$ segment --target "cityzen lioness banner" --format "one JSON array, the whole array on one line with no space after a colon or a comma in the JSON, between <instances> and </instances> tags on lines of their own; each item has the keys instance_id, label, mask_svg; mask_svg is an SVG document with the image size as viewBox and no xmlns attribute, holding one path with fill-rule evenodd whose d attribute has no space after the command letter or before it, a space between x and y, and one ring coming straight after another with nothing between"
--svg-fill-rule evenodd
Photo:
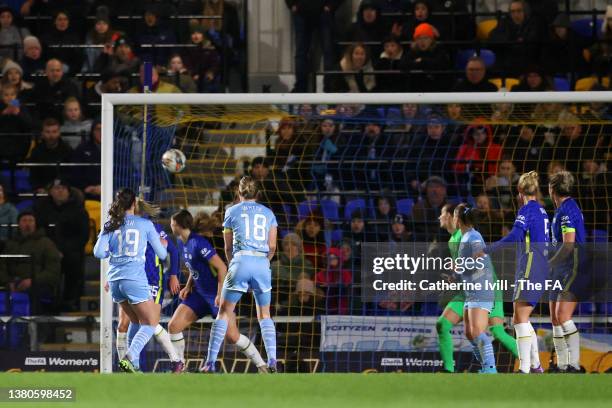
<instances>
[{"instance_id":1,"label":"cityzen lioness banner","mask_svg":"<svg viewBox=\"0 0 612 408\"><path fill-rule=\"evenodd\" d=\"M321 316L321 352L346 351L364 352L369 351L425 351L438 352L438 345L436 326L437 316L408 317L398 316L334 316ZM463 325L459 324L451 330L455 351L461 351L472 352L472 347L465 337Z\"/></svg>"}]
</instances>

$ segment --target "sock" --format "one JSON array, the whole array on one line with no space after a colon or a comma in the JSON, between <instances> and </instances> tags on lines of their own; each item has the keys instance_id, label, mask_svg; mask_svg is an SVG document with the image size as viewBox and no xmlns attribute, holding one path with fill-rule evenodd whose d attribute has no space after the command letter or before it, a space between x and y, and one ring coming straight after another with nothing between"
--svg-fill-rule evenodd
<instances>
[{"instance_id":1,"label":"sock","mask_svg":"<svg viewBox=\"0 0 612 408\"><path fill-rule=\"evenodd\" d=\"M173 346L176 351L178 357L181 361L185 362L184 351L185 353L185 342L182 331L178 333L173 333L169 335L170 337L171 342Z\"/></svg>"},{"instance_id":2,"label":"sock","mask_svg":"<svg viewBox=\"0 0 612 408\"><path fill-rule=\"evenodd\" d=\"M263 360L260 354L257 349L252 343L249 338L241 334L236 344L239 349L256 367L260 367L266 364Z\"/></svg>"},{"instance_id":3,"label":"sock","mask_svg":"<svg viewBox=\"0 0 612 408\"><path fill-rule=\"evenodd\" d=\"M576 369L580 369L580 338L579 333L573 320L569 320L561 324L567 344L569 355L568 361L569 365Z\"/></svg>"},{"instance_id":4,"label":"sock","mask_svg":"<svg viewBox=\"0 0 612 408\"><path fill-rule=\"evenodd\" d=\"M480 353L483 368L495 368L496 366L494 353L491 339L486 333L482 333L475 339Z\"/></svg>"},{"instance_id":5,"label":"sock","mask_svg":"<svg viewBox=\"0 0 612 408\"><path fill-rule=\"evenodd\" d=\"M473 355L477 361L478 361L482 368L485 368L484 364L483 359L479 345L477 339L473 339L469 341L472 346Z\"/></svg>"},{"instance_id":6,"label":"sock","mask_svg":"<svg viewBox=\"0 0 612 408\"><path fill-rule=\"evenodd\" d=\"M271 360L276 360L276 334L274 322L271 318L266 318L259 321L261 331L264 342L265 347L268 360L269 364Z\"/></svg>"},{"instance_id":7,"label":"sock","mask_svg":"<svg viewBox=\"0 0 612 408\"><path fill-rule=\"evenodd\" d=\"M563 326L553 326L553 343L555 348L557 359L557 368L564 370L567 368L569 361L569 352L567 343L564 332Z\"/></svg>"},{"instance_id":8,"label":"sock","mask_svg":"<svg viewBox=\"0 0 612 408\"><path fill-rule=\"evenodd\" d=\"M532 332L530 323L518 323L514 325L516 336L517 347L519 358L519 370L524 373L529 373L531 365L531 334Z\"/></svg>"},{"instance_id":9,"label":"sock","mask_svg":"<svg viewBox=\"0 0 612 408\"><path fill-rule=\"evenodd\" d=\"M442 360L444 365L444 369L451 372L455 372L455 365L453 351L453 346L452 337L450 331L453 326L451 322L443 316L440 316L437 321L436 327L438 336L439 349Z\"/></svg>"},{"instance_id":10,"label":"sock","mask_svg":"<svg viewBox=\"0 0 612 408\"><path fill-rule=\"evenodd\" d=\"M227 320L220 319L216 319L213 323L211 329L210 338L208 348L207 363L211 363L213 364L216 362L219 351L227 330L228 324Z\"/></svg>"},{"instance_id":11,"label":"sock","mask_svg":"<svg viewBox=\"0 0 612 408\"><path fill-rule=\"evenodd\" d=\"M154 334L155 332L155 327L150 325L140 325L140 328L134 337L130 344L129 350L126 355L126 358L129 358L135 368L139 369L139 360L140 354L143 349Z\"/></svg>"},{"instance_id":12,"label":"sock","mask_svg":"<svg viewBox=\"0 0 612 408\"><path fill-rule=\"evenodd\" d=\"M131 344L134 337L139 330L140 328L140 324L134 323L130 323L128 328L127 337L127 347L129 348Z\"/></svg>"},{"instance_id":13,"label":"sock","mask_svg":"<svg viewBox=\"0 0 612 408\"><path fill-rule=\"evenodd\" d=\"M506 349L512 353L515 358L518 358L518 353L516 341L514 337L507 333L502 323L497 325L489 326L489 330L495 339L499 341Z\"/></svg>"},{"instance_id":14,"label":"sock","mask_svg":"<svg viewBox=\"0 0 612 408\"><path fill-rule=\"evenodd\" d=\"M116 349L119 360L123 359L127 351L127 333L125 332L121 332L117 331L116 338Z\"/></svg>"},{"instance_id":15,"label":"sock","mask_svg":"<svg viewBox=\"0 0 612 408\"><path fill-rule=\"evenodd\" d=\"M172 344L170 337L167 331L166 331L159 323L155 329L155 337L167 354L172 362L183 361L179 357L176 350Z\"/></svg>"},{"instance_id":16,"label":"sock","mask_svg":"<svg viewBox=\"0 0 612 408\"><path fill-rule=\"evenodd\" d=\"M539 355L538 343L538 339L537 335L533 327L530 322L529 324L531 331L531 367L533 368L537 368L541 366Z\"/></svg>"}]
</instances>

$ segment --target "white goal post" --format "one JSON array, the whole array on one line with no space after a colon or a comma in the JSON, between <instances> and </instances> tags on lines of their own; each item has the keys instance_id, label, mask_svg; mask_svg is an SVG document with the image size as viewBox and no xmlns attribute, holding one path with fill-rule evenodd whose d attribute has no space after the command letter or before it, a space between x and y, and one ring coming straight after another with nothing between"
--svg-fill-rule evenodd
<instances>
[{"instance_id":1,"label":"white goal post","mask_svg":"<svg viewBox=\"0 0 612 408\"><path fill-rule=\"evenodd\" d=\"M475 93L436 93L352 94L180 94L103 94L102 99L102 122L101 181L102 185L101 226L106 222L109 208L113 200L113 162L114 108L119 105L257 105L324 104L332 105L341 104L405 104L410 103L422 105L433 104L455 104L544 103L612 103L612 90L602 92L543 92L525 93L521 92ZM105 259L101 262L100 281L100 370L103 374L112 372L113 350L113 307L110 295L104 291L108 263Z\"/></svg>"}]
</instances>

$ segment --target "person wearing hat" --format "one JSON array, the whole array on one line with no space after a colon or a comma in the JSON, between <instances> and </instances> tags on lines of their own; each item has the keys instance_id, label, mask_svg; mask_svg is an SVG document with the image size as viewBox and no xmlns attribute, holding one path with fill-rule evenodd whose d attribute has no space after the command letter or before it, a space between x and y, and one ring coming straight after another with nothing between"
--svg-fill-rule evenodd
<instances>
[{"instance_id":1,"label":"person wearing hat","mask_svg":"<svg viewBox=\"0 0 612 408\"><path fill-rule=\"evenodd\" d=\"M85 41L85 44L91 46L84 49L84 62L82 68L82 72L94 72L94 68L96 61L103 51L101 47L93 47L96 45L103 45L110 44L115 33L115 32L111 27L111 23L108 10L103 8L97 12L94 24L92 28L87 34Z\"/></svg>"},{"instance_id":2,"label":"person wearing hat","mask_svg":"<svg viewBox=\"0 0 612 408\"><path fill-rule=\"evenodd\" d=\"M420 242L430 242L437 238L439 242L445 232L441 229L438 221L442 208L447 203L447 183L442 177L436 176L430 176L423 184L422 192L424 197L416 203L413 208L413 215L414 229L416 240Z\"/></svg>"},{"instance_id":3,"label":"person wearing hat","mask_svg":"<svg viewBox=\"0 0 612 408\"><path fill-rule=\"evenodd\" d=\"M31 142L31 135L34 122L26 107L21 106L21 102L18 98L18 90L13 84L6 84L1 88L0 119L0 129L3 131L0 134L0 160L6 160L12 163L17 163L24 160L29 150Z\"/></svg>"},{"instance_id":4,"label":"person wearing hat","mask_svg":"<svg viewBox=\"0 0 612 408\"><path fill-rule=\"evenodd\" d=\"M579 77L586 76L589 69L588 64L583 55L583 50L589 45L583 37L577 34L572 30L570 20L568 15L563 13L557 15L549 28L546 41L541 49L540 60L540 64L547 75L554 76L558 74L566 75L572 72L576 72Z\"/></svg>"},{"instance_id":5,"label":"person wearing hat","mask_svg":"<svg viewBox=\"0 0 612 408\"><path fill-rule=\"evenodd\" d=\"M220 78L219 74L221 66L221 57L211 40L207 36L205 28L201 25L193 23L190 27L191 34L190 41L193 46L183 49L181 55L185 66L198 86L198 92L216 92L220 91Z\"/></svg>"},{"instance_id":6,"label":"person wearing hat","mask_svg":"<svg viewBox=\"0 0 612 408\"><path fill-rule=\"evenodd\" d=\"M415 241L413 233L410 228L410 218L403 214L397 213L393 218L390 224L390 228L389 241L394 243L411 242Z\"/></svg>"},{"instance_id":7,"label":"person wearing hat","mask_svg":"<svg viewBox=\"0 0 612 408\"><path fill-rule=\"evenodd\" d=\"M33 84L29 82L23 81L23 70L21 66L17 63L9 59L4 61L4 64L1 72L2 78L0 81L0 86L11 85L15 86L22 100L26 94L30 94L33 88Z\"/></svg>"},{"instance_id":8,"label":"person wearing hat","mask_svg":"<svg viewBox=\"0 0 612 408\"><path fill-rule=\"evenodd\" d=\"M297 233L288 233L282 240L281 251L276 261L271 264L272 275L274 279L280 280L279 286L291 285L298 280L298 276L302 275L308 277L312 277L314 273L313 267L310 261L304 257L303 242Z\"/></svg>"},{"instance_id":9,"label":"person wearing hat","mask_svg":"<svg viewBox=\"0 0 612 408\"><path fill-rule=\"evenodd\" d=\"M342 249L332 247L327 250L327 261L325 266L318 271L315 277L315 283L325 291L326 305L326 313L331 314L348 314L350 305L350 287L353 281L353 273L349 270L343 268Z\"/></svg>"},{"instance_id":10,"label":"person wearing hat","mask_svg":"<svg viewBox=\"0 0 612 408\"><path fill-rule=\"evenodd\" d=\"M23 70L23 78L31 82L33 76L44 74L46 63L43 53L42 46L38 38L30 35L23 39L23 56L19 63Z\"/></svg>"},{"instance_id":11,"label":"person wearing hat","mask_svg":"<svg viewBox=\"0 0 612 408\"><path fill-rule=\"evenodd\" d=\"M71 187L67 180L56 177L47 186L48 196L37 199L34 205L34 213L40 225L44 226L52 224L56 226L47 232L62 254L61 269L64 282L64 290L63 297L65 311L78 310L78 303L82 293L84 276L84 249L89 237L89 218L84 206L83 194L77 189Z\"/></svg>"},{"instance_id":12,"label":"person wearing hat","mask_svg":"<svg viewBox=\"0 0 612 408\"><path fill-rule=\"evenodd\" d=\"M117 72L125 73L130 75L137 72L141 63L140 59L134 53L130 40L124 35L120 33L114 33L111 39L113 43L106 44L102 52L94 63L94 72L103 72L107 70Z\"/></svg>"},{"instance_id":13,"label":"person wearing hat","mask_svg":"<svg viewBox=\"0 0 612 408\"><path fill-rule=\"evenodd\" d=\"M87 92L87 101L91 103L100 103L102 98L102 93L125 93L129 88L129 73L117 72L111 70L107 70L103 72L102 71L100 79L95 85L92 91Z\"/></svg>"},{"instance_id":14,"label":"person wearing hat","mask_svg":"<svg viewBox=\"0 0 612 408\"><path fill-rule=\"evenodd\" d=\"M158 4L150 4L145 7L143 22L141 27L135 36L135 43L140 45L145 44L161 45L166 44L173 44L177 43L177 39L173 31L168 28L161 19ZM141 46L136 50L141 60L151 62L155 65L165 65L168 60L170 52L170 48L144 48Z\"/></svg>"},{"instance_id":15,"label":"person wearing hat","mask_svg":"<svg viewBox=\"0 0 612 408\"><path fill-rule=\"evenodd\" d=\"M379 3L375 0L362 0L359 6L357 13L356 21L349 26L345 31L345 41L358 42L380 42L390 33L387 29L385 23L381 17L381 12ZM374 46L371 51L376 60L382 51L382 47L378 46Z\"/></svg>"},{"instance_id":16,"label":"person wearing hat","mask_svg":"<svg viewBox=\"0 0 612 408\"><path fill-rule=\"evenodd\" d=\"M523 76L521 78L520 82L511 89L512 92L535 92L552 91L553 89L542 68L534 64L530 64L526 69Z\"/></svg>"},{"instance_id":17,"label":"person wearing hat","mask_svg":"<svg viewBox=\"0 0 612 408\"><path fill-rule=\"evenodd\" d=\"M15 25L15 18L13 9L8 6L0 6L0 47L0 57L2 58L21 59L23 52L22 44L24 38L30 35L30 32L25 28L21 28Z\"/></svg>"},{"instance_id":18,"label":"person wearing hat","mask_svg":"<svg viewBox=\"0 0 612 408\"><path fill-rule=\"evenodd\" d=\"M451 69L451 64L448 55L436 42L437 32L436 28L430 24L426 23L421 23L415 29L412 37L414 41L406 58L406 70L414 70L423 71L423 73L409 73L412 92L438 92L447 90L450 86L450 76L430 71L442 71Z\"/></svg>"},{"instance_id":19,"label":"person wearing hat","mask_svg":"<svg viewBox=\"0 0 612 408\"><path fill-rule=\"evenodd\" d=\"M434 29L434 36L436 39L440 37L440 33L437 27L440 26L439 22L432 16L433 6L431 1L425 0L417 0L412 2L411 8L412 13L410 17L403 27L402 37L408 39L413 37L416 27L424 23L430 24Z\"/></svg>"}]
</instances>

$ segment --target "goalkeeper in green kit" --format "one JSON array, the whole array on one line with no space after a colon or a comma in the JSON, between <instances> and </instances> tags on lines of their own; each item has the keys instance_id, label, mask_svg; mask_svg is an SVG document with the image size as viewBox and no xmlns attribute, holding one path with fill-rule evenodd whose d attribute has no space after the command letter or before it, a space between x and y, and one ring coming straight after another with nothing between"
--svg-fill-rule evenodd
<instances>
[{"instance_id":1,"label":"goalkeeper in green kit","mask_svg":"<svg viewBox=\"0 0 612 408\"><path fill-rule=\"evenodd\" d=\"M455 372L455 363L453 353L453 341L451 333L452 327L462 321L464 309L464 295L461 291L453 297L446 306L436 325L438 336L439 347L444 366L444 371L452 373ZM519 358L515 339L505 331L503 323L504 316L502 295L500 291L496 291L495 302L493 310L489 313L489 330L496 340L501 342L505 348L511 352L515 358ZM462 235L460 230L455 227L453 220L454 204L446 204L442 209L439 219L441 228L446 229L451 235L449 242L449 247L452 258L456 259L458 255L458 250Z\"/></svg>"}]
</instances>

